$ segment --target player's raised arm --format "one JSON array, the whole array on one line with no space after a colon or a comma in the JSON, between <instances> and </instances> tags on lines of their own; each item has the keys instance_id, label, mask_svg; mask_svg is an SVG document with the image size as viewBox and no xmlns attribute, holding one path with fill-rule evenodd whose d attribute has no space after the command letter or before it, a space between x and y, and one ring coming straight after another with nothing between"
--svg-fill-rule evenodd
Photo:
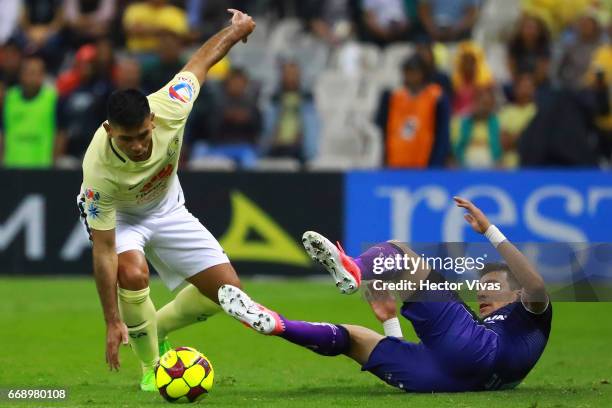
<instances>
[{"instance_id":1,"label":"player's raised arm","mask_svg":"<svg viewBox=\"0 0 612 408\"><path fill-rule=\"evenodd\" d=\"M227 10L232 14L231 25L222 30L205 42L191 58L183 70L193 73L199 81L200 85L205 81L208 71L225 56L234 45L241 40L246 42L248 35L254 31L256 25L253 19L249 15L234 9Z\"/></svg>"},{"instance_id":2,"label":"player's raised arm","mask_svg":"<svg viewBox=\"0 0 612 408\"><path fill-rule=\"evenodd\" d=\"M106 347L106 360L111 370L119 368L119 344L128 344L127 329L120 317L117 299L117 282L118 260L115 247L115 229L107 231L92 230L93 252L93 263L94 275L99 296L102 306L107 330Z\"/></svg>"},{"instance_id":3,"label":"player's raised arm","mask_svg":"<svg viewBox=\"0 0 612 408\"><path fill-rule=\"evenodd\" d=\"M534 313L541 313L545 311L548 305L549 300L543 279L528 259L493 225L489 221L481 210L468 200L456 196L454 199L458 206L467 210L468 212L465 216L466 221L470 224L475 231L486 236L496 248L507 264L514 277L522 287L521 298L522 302L528 310Z\"/></svg>"}]
</instances>

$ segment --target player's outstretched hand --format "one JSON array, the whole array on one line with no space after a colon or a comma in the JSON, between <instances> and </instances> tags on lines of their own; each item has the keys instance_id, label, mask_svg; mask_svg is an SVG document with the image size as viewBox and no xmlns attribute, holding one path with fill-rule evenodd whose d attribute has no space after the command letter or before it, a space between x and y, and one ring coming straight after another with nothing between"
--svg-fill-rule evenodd
<instances>
[{"instance_id":1,"label":"player's outstretched hand","mask_svg":"<svg viewBox=\"0 0 612 408\"><path fill-rule=\"evenodd\" d=\"M120 368L119 353L119 344L128 345L128 333L126 325L121 321L116 322L108 323L107 326L106 353L106 361L109 366L110 370L118 370Z\"/></svg>"},{"instance_id":2,"label":"player's outstretched hand","mask_svg":"<svg viewBox=\"0 0 612 408\"><path fill-rule=\"evenodd\" d=\"M255 30L256 24L251 16L238 10L234 9L228 9L228 12L232 14L231 24L238 29L241 35L242 41L246 43L249 35Z\"/></svg>"},{"instance_id":3,"label":"player's outstretched hand","mask_svg":"<svg viewBox=\"0 0 612 408\"><path fill-rule=\"evenodd\" d=\"M465 220L468 222L477 233L484 234L487 230L491 224L488 219L483 212L470 201L466 199L459 197L454 197L454 200L458 207L466 209L468 213L464 215Z\"/></svg>"}]
</instances>

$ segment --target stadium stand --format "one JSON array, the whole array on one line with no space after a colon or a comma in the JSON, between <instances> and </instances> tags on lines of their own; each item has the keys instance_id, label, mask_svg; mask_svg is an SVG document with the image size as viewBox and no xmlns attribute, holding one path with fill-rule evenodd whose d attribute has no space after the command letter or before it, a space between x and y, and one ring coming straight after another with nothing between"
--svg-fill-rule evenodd
<instances>
[{"instance_id":1,"label":"stadium stand","mask_svg":"<svg viewBox=\"0 0 612 408\"><path fill-rule=\"evenodd\" d=\"M337 2L346 9L323 8L318 2L280 2L261 0L249 3L249 9L255 13L258 26L248 43L239 45L211 72L211 89L218 89L231 67L243 68L253 82L252 88L261 110L265 112L279 90L282 63L290 61L301 66L301 90L314 96L318 125L316 156L302 157L296 167L292 157L266 157L266 148L261 149L261 162L255 168L292 171L301 168L318 170L324 168L371 168L383 165L385 138L374 124L374 115L384 91L401 86L403 82L400 68L406 59L415 54L420 44L431 43L435 38L428 37L427 30L411 30L406 39L396 39L380 47L381 41L367 42L361 34L364 5L371 7L374 2L356 1ZM605 167L610 160L609 94L607 73L612 64L609 60L610 2L583 1L551 26L554 9L540 9L535 2L522 2L518 0L479 0L479 18L472 30L470 49L481 49L492 79L487 85L495 88L495 112L514 103L512 91L519 74L535 74L537 84L535 121L540 118L537 113L562 98L594 99L594 119L582 118L575 123L594 145L590 154L597 158L589 165ZM63 20L50 10L41 10L30 16L28 6L37 2L10 1L11 9L22 8L32 21L24 25L17 20L17 13L3 16L0 56L0 102L9 88L16 85L20 54L41 56L47 64L47 84L51 86L57 82L61 94L62 80L70 71L78 48L84 44L99 51L91 54L93 75L99 82L101 74L117 88L140 85L149 88L160 87L168 75L159 70L150 75L151 61L164 56L152 46L141 52L130 39L133 28L124 13L163 7L164 15L158 23L180 36L184 45L183 60L210 35L201 30L203 23L218 24L224 10L199 10L192 1L97 1L59 0L54 3L69 13ZM557 57L570 49L575 55L575 38L580 34L580 18L591 18L597 28L598 35L589 45L588 59L597 54L597 62L584 63L585 77L575 79L575 89L565 90L558 77L565 59ZM530 48L530 28L520 24L524 15L528 15L544 29L551 40L550 56L544 68ZM457 53L468 46L460 42L433 43L437 73L452 75L458 59ZM85 142L68 150L55 151L55 164L64 167L75 166L83 152ZM234 169L221 158L209 161L195 158L193 163L187 163L190 169ZM96 87L88 83L74 95L90 97L90 105L99 105L104 95L92 93ZM547 159L529 163L535 166L562 165L584 165L584 160L570 158L562 163ZM485 84L477 78L470 79L470 66L465 65L461 85L477 89ZM420 2L414 0L406 10L407 20L417 28ZM465 97L464 88L458 95L447 95L453 90L443 85L448 98L456 105L468 108L460 113L470 115L470 105L455 99ZM88 30L82 25L98 14L104 17L104 26ZM313 21L324 18L337 34L327 36ZM525 45L517 65L518 48L509 45L516 32ZM187 134L187 140L207 140L208 134ZM110 60L103 61L105 42L112 45ZM185 19L192 25L187 35L172 22L182 27ZM105 116L99 112L97 117L89 116L88 120L102 122ZM502 161L493 161L491 167L507 167ZM459 162L450 156L447 165L456 166ZM206 98L216 98L219 92L209 92ZM266 139L264 128L259 138L263 144ZM229 1L230 5L241 6L241 2Z\"/></svg>"}]
</instances>

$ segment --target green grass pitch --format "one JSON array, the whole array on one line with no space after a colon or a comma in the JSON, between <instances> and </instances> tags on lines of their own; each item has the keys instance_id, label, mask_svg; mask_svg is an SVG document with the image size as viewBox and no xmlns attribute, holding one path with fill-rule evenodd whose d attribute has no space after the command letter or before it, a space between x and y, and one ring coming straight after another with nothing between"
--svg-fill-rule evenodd
<instances>
[{"instance_id":1,"label":"green grass pitch","mask_svg":"<svg viewBox=\"0 0 612 408\"><path fill-rule=\"evenodd\" d=\"M556 303L554 312L553 331L547 349L535 369L516 390L481 393L414 395L401 392L386 385L370 374L361 372L356 364L344 357L325 358L276 338L269 338L250 331L224 315L217 315L208 321L174 333L170 339L175 346L186 345L198 348L212 360L216 373L214 389L202 405L211 407L258 406L327 407L331 406L388 407L538 407L612 407L612 347L611 303ZM150 407L168 405L155 393L143 393L137 390L139 375L136 359L128 348L122 350L122 370L118 373L110 373L104 363L104 327L94 283L91 279L34 278L30 279L0 279L0 388L21 387L38 388L60 387L68 389L69 399L59 402L40 401L18 402L0 401L0 406L31 407ZM253 297L290 318L360 324L379 330L379 326L359 296L350 297L338 295L334 287L324 282L302 281L268 281L246 280L243 285ZM152 283L153 300L159 308L172 297L158 280ZM405 332L415 339L408 324L403 323Z\"/></svg>"}]
</instances>

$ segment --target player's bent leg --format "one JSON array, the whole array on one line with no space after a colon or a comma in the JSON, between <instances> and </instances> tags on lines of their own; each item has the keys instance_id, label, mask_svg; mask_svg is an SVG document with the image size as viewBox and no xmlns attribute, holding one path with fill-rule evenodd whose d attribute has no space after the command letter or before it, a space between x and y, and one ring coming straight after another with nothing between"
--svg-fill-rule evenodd
<instances>
[{"instance_id":1,"label":"player's bent leg","mask_svg":"<svg viewBox=\"0 0 612 408\"><path fill-rule=\"evenodd\" d=\"M241 283L235 270L230 263L224 263L222 264L216 265L186 279L186 280L194 286L204 295L219 305L218 293L221 286L226 285L230 285L236 287L241 287Z\"/></svg>"},{"instance_id":2,"label":"player's bent leg","mask_svg":"<svg viewBox=\"0 0 612 408\"><path fill-rule=\"evenodd\" d=\"M229 286L222 286L219 291L219 298L223 309L230 315L249 327L263 334L275 335L325 356L346 355L362 365L362 370L369 371L391 385L406 390L420 392L428 392L440 390L458 391L471 389L471 379L462 382L449 374L441 367L431 351L422 344L409 343L396 338L385 337L367 328L351 325L336 325L328 323L315 323L289 320L253 301L240 289Z\"/></svg>"},{"instance_id":3,"label":"player's bent leg","mask_svg":"<svg viewBox=\"0 0 612 408\"><path fill-rule=\"evenodd\" d=\"M149 287L149 271L146 259L143 253L137 250L129 250L118 255L118 279L119 287L128 290L138 291Z\"/></svg>"},{"instance_id":4,"label":"player's bent leg","mask_svg":"<svg viewBox=\"0 0 612 408\"><path fill-rule=\"evenodd\" d=\"M138 251L129 251L118 255L118 275L119 287L118 291L119 307L122 318L128 329L129 339L130 344L141 363L143 374L140 386L143 391L156 391L153 373L153 368L159 358L158 349L156 314L155 308L149 296L150 290L148 285L149 273L144 254Z\"/></svg>"},{"instance_id":5,"label":"player's bent leg","mask_svg":"<svg viewBox=\"0 0 612 408\"><path fill-rule=\"evenodd\" d=\"M357 291L363 280L388 280L401 279L417 282L427 277L430 271L427 267L418 267L413 270L386 270L375 273L375 261L381 257L394 259L407 256L416 260L420 257L408 247L398 242L392 241L376 244L354 259L347 255L339 244L335 245L322 235L312 231L308 231L303 234L302 241L305 249L312 259L321 264L330 274L339 290L344 294L351 294ZM404 297L409 297L410 293L406 292L399 294ZM415 265L426 265L415 261Z\"/></svg>"},{"instance_id":6,"label":"player's bent leg","mask_svg":"<svg viewBox=\"0 0 612 408\"><path fill-rule=\"evenodd\" d=\"M198 288L191 284L189 284L177 294L173 300L157 311L157 327L160 344L165 343L167 335L172 332L195 323L205 321L212 316L219 312L221 309L217 304L202 294ZM159 350L161 355L163 350ZM164 349L169 347L164 346Z\"/></svg>"},{"instance_id":7,"label":"player's bent leg","mask_svg":"<svg viewBox=\"0 0 612 408\"><path fill-rule=\"evenodd\" d=\"M369 359L372 352L381 340L385 338L384 336L370 329L360 326L343 324L342 326L348 331L350 338L350 347L346 355L362 365L366 364Z\"/></svg>"},{"instance_id":8,"label":"player's bent leg","mask_svg":"<svg viewBox=\"0 0 612 408\"><path fill-rule=\"evenodd\" d=\"M190 284L178 293L173 301L167 304L157 312L158 337L160 341L160 353L165 349L169 348L167 337L169 333L195 323L204 321L221 310L218 304L217 293L220 286L227 283L239 286L240 281L233 267L228 263L223 263L209 268L186 279Z\"/></svg>"},{"instance_id":9,"label":"player's bent leg","mask_svg":"<svg viewBox=\"0 0 612 408\"><path fill-rule=\"evenodd\" d=\"M191 283L176 295L175 299L158 311L158 330L160 341L160 349L168 348L167 335L173 331L204 320L218 312L217 289L226 282L239 287L240 281L226 254L216 239L198 220L182 206L158 223L155 237L150 241L145 249L147 258L155 268L166 285L172 290L185 282Z\"/></svg>"},{"instance_id":10,"label":"player's bent leg","mask_svg":"<svg viewBox=\"0 0 612 408\"><path fill-rule=\"evenodd\" d=\"M362 364L362 370L371 373L390 385L406 391L423 393L440 392L459 392L476 390L480 379L471 376L457 375L448 370L434 351L422 343L414 343L405 341L392 337L384 337L372 350L366 362Z\"/></svg>"},{"instance_id":11,"label":"player's bent leg","mask_svg":"<svg viewBox=\"0 0 612 408\"><path fill-rule=\"evenodd\" d=\"M322 235L312 231L308 231L303 234L302 241L304 248L313 260L321 264L330 274L334 280L337 288L344 294L351 294L357 291L361 283L361 275L360 270L351 257L346 255L340 245L336 246L330 241Z\"/></svg>"},{"instance_id":12,"label":"player's bent leg","mask_svg":"<svg viewBox=\"0 0 612 408\"><path fill-rule=\"evenodd\" d=\"M226 285L219 288L219 299L222 307L226 313L235 318L247 326L263 334L279 336L293 343L309 349L321 355L328 356L334 356L342 354L348 354L351 345L349 332L345 327L328 323L315 323L289 320L278 314L253 301L248 295L236 287Z\"/></svg>"}]
</instances>

